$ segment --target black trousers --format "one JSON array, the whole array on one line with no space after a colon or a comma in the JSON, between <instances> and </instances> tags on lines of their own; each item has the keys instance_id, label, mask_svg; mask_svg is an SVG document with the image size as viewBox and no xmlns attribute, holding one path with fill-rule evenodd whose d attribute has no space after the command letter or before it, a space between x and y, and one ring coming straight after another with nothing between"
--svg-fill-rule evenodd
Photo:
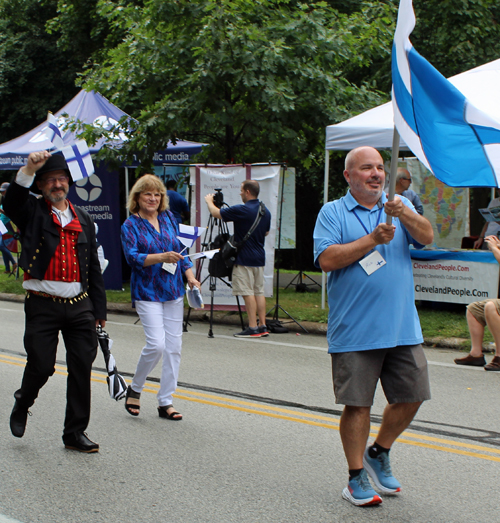
<instances>
[{"instance_id":1,"label":"black trousers","mask_svg":"<svg viewBox=\"0 0 500 523\"><path fill-rule=\"evenodd\" d=\"M61 303L52 299L30 294L25 301L25 311L26 319L24 341L27 359L21 387L14 395L20 406L29 408L38 396L39 391L54 373L56 358L59 332L61 332L65 343L68 374L67 383L67 402L64 429L64 435L86 430L89 422L91 402L91 372L92 364L96 356L98 344L92 302L88 297L78 301Z\"/></svg>"}]
</instances>

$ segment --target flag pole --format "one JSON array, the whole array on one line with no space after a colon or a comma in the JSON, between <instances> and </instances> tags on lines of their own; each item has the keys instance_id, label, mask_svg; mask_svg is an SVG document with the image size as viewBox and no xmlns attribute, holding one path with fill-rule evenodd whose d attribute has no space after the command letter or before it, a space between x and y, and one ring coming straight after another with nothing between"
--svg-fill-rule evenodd
<instances>
[{"instance_id":1,"label":"flag pole","mask_svg":"<svg viewBox=\"0 0 500 523\"><path fill-rule=\"evenodd\" d=\"M394 127L392 149L391 161L390 170L389 189L388 200L390 201L394 200L395 192L397 170L399 153L399 148L400 136L395 125ZM386 221L387 225L392 225L392 217L388 215Z\"/></svg>"}]
</instances>

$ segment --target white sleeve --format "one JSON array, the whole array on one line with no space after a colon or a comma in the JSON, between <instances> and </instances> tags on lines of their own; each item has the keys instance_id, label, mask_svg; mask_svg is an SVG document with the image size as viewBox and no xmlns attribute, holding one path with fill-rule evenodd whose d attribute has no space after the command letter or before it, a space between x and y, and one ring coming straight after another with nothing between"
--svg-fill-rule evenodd
<instances>
[{"instance_id":1,"label":"white sleeve","mask_svg":"<svg viewBox=\"0 0 500 523\"><path fill-rule=\"evenodd\" d=\"M35 177L25 174L21 167L17 173L15 180L16 183L21 186L27 188L31 187L32 184Z\"/></svg>"}]
</instances>

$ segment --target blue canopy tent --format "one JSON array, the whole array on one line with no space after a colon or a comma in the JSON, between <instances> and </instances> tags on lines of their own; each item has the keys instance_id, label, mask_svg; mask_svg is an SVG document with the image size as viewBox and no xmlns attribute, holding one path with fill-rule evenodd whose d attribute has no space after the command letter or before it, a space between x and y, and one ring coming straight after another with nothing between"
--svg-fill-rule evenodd
<instances>
[{"instance_id":1,"label":"blue canopy tent","mask_svg":"<svg viewBox=\"0 0 500 523\"><path fill-rule=\"evenodd\" d=\"M98 239L103 247L105 255L109 262L108 269L103 273L107 289L122 289L120 230L119 172L109 172L104 164L95 165L96 171L92 177L77 181L70 189L70 198L73 203L86 209L99 227ZM83 90L55 114L65 145L69 145L77 139L74 133L63 130L68 118L109 130L118 123L121 118L128 115L122 111L97 92ZM25 164L29 153L46 149L50 150L53 146L45 133L47 122L45 121L32 130L14 139L0 145L0 170L17 170ZM200 152L205 144L178 140L174 146L170 141L166 150L156 152L153 159L155 165L190 162L192 157ZM113 140L105 145L118 148L127 137L118 131ZM90 148L90 153L96 153L106 144L104 138ZM136 167L138 162L125 167L125 191L128 195L128 167Z\"/></svg>"}]
</instances>

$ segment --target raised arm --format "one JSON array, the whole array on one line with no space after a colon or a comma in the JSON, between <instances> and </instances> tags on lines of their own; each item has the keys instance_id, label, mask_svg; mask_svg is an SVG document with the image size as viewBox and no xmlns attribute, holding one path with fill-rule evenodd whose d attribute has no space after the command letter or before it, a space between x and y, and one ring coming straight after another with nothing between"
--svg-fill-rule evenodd
<instances>
[{"instance_id":1,"label":"raised arm","mask_svg":"<svg viewBox=\"0 0 500 523\"><path fill-rule=\"evenodd\" d=\"M205 196L205 200L207 204L209 212L213 217L218 219L222 219L220 212L220 209L215 205L213 200L214 194L209 194Z\"/></svg>"},{"instance_id":2,"label":"raised arm","mask_svg":"<svg viewBox=\"0 0 500 523\"><path fill-rule=\"evenodd\" d=\"M487 237L486 236L485 240L487 243L489 248L493 254L498 263L500 263L500 241L498 237L492 235Z\"/></svg>"}]
</instances>

